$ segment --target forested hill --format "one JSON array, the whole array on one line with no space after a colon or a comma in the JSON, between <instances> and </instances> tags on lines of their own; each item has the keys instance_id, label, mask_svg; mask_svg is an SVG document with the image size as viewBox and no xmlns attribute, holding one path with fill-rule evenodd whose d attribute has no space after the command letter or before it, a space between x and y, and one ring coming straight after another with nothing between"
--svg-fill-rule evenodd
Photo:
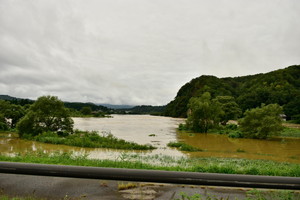
<instances>
[{"instance_id":1,"label":"forested hill","mask_svg":"<svg viewBox=\"0 0 300 200\"><path fill-rule=\"evenodd\" d=\"M93 104L95 103L90 103L72 102L64 102L64 105L68 108L74 109L79 111L84 107L90 107L92 111L97 111L102 110L100 111L106 112L110 111L110 109L104 106ZM28 104L32 104L36 101L28 99L25 99L14 97L7 95L0 95L0 100L3 100L8 101L13 104L20 105L24 106L24 105Z\"/></svg>"},{"instance_id":2,"label":"forested hill","mask_svg":"<svg viewBox=\"0 0 300 200\"><path fill-rule=\"evenodd\" d=\"M238 104L244 111L248 109L258 107L263 103L267 104L276 103L283 106L285 114L289 117L300 114L300 65L295 65L286 68L270 72L265 74L261 74L230 78L218 78L214 76L201 76L192 80L184 85L178 92L174 100L172 101L166 106L165 115L175 117L186 117L188 100L192 97L199 96L206 92L211 92L212 97L221 96L233 96Z\"/></svg>"}]
</instances>

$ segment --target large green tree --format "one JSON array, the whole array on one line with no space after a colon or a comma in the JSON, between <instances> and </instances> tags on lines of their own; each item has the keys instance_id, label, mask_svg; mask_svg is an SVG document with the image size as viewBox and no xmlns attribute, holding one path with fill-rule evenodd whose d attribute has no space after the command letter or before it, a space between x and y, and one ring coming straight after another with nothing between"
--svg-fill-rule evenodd
<instances>
[{"instance_id":1,"label":"large green tree","mask_svg":"<svg viewBox=\"0 0 300 200\"><path fill-rule=\"evenodd\" d=\"M236 120L242 113L242 111L236 102L234 98L235 97L229 96L218 96L214 99L219 102L224 113L221 117L221 123L222 125L226 125L229 120Z\"/></svg>"},{"instance_id":2,"label":"large green tree","mask_svg":"<svg viewBox=\"0 0 300 200\"><path fill-rule=\"evenodd\" d=\"M218 125L220 121L220 117L223 113L224 114L221 108L221 106L219 102L211 99L211 96L209 92L205 92L201 97L194 97L190 99L188 106L189 110L188 113L188 117L186 123L188 128L196 132L200 132L205 133L211 128Z\"/></svg>"},{"instance_id":3,"label":"large green tree","mask_svg":"<svg viewBox=\"0 0 300 200\"><path fill-rule=\"evenodd\" d=\"M245 117L239 120L239 122L240 128L244 136L244 137L249 138L261 139L265 139L269 137L274 135L278 135L283 128L282 125L282 120L280 115L282 114L282 107L277 104L271 104L267 105L263 105L260 107L245 111Z\"/></svg>"},{"instance_id":4,"label":"large green tree","mask_svg":"<svg viewBox=\"0 0 300 200\"><path fill-rule=\"evenodd\" d=\"M73 128L73 121L70 117L68 110L65 107L63 102L56 97L52 96L43 96L38 98L36 102L30 106L29 110L25 116L21 119L17 125L18 131L21 137L25 134L33 135L37 135L43 132L49 131L56 132L72 132Z\"/></svg>"},{"instance_id":5,"label":"large green tree","mask_svg":"<svg viewBox=\"0 0 300 200\"><path fill-rule=\"evenodd\" d=\"M0 110L1 120L2 127L6 127L15 128L15 127L17 123L25 114L25 110L22 106L18 105L12 104L10 102L2 100L0 100ZM5 126L3 125L6 124Z\"/></svg>"},{"instance_id":6,"label":"large green tree","mask_svg":"<svg viewBox=\"0 0 300 200\"><path fill-rule=\"evenodd\" d=\"M7 130L9 128L9 124L7 118L7 112L9 111L10 103L6 101L2 100L0 100L0 130Z\"/></svg>"}]
</instances>

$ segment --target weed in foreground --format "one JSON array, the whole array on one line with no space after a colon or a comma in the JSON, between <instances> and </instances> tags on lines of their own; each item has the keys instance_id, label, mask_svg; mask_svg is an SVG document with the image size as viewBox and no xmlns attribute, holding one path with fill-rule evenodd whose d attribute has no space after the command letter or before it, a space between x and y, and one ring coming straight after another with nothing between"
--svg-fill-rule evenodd
<instances>
[{"instance_id":1,"label":"weed in foreground","mask_svg":"<svg viewBox=\"0 0 300 200\"><path fill-rule=\"evenodd\" d=\"M139 186L135 183L130 182L126 183L120 182L122 183L118 183L118 190L125 190L135 188Z\"/></svg>"},{"instance_id":2,"label":"weed in foreground","mask_svg":"<svg viewBox=\"0 0 300 200\"><path fill-rule=\"evenodd\" d=\"M261 190L253 189L251 190L246 192L246 198L240 199L236 198L236 200L299 200L300 198L300 194L293 191L285 190ZM202 195L197 193L192 195L187 195L186 193L182 192L180 194L180 198L174 199L177 200L229 200L229 197L226 198L222 197L217 197L213 195L208 194Z\"/></svg>"},{"instance_id":3,"label":"weed in foreground","mask_svg":"<svg viewBox=\"0 0 300 200\"><path fill-rule=\"evenodd\" d=\"M229 200L229 197L226 198L222 197L217 197L214 195L207 194L204 196L200 194L196 193L197 194L190 195L190 196L183 192L180 193L180 198L178 199L174 199L177 200Z\"/></svg>"}]
</instances>

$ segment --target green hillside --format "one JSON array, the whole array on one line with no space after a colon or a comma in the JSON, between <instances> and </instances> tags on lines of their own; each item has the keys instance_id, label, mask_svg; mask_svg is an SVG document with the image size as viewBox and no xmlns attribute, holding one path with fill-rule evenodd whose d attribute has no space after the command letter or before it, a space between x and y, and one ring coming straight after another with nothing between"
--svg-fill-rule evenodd
<instances>
[{"instance_id":1,"label":"green hillside","mask_svg":"<svg viewBox=\"0 0 300 200\"><path fill-rule=\"evenodd\" d=\"M204 75L194 79L182 86L174 100L172 101L166 106L165 115L175 117L186 117L187 113L187 105L190 98L201 95L205 92L211 92L212 97L221 96L233 96L238 104L242 109L244 111L248 109L258 107L263 103L267 104L276 103L283 106L285 114L289 118L300 114L300 65L295 65L286 68L263 74L230 78L218 78L214 76L208 76Z\"/></svg>"},{"instance_id":2,"label":"green hillside","mask_svg":"<svg viewBox=\"0 0 300 200\"><path fill-rule=\"evenodd\" d=\"M64 102L64 105L68 108L74 109L79 111L84 107L90 107L92 111L98 111L100 110L104 112L108 112L110 109L104 106L93 104L95 103L91 103L73 102ZM3 100L8 101L13 104L18 105L24 106L24 105L28 104L32 104L36 101L28 99L25 99L14 97L7 95L0 95L0 100Z\"/></svg>"}]
</instances>

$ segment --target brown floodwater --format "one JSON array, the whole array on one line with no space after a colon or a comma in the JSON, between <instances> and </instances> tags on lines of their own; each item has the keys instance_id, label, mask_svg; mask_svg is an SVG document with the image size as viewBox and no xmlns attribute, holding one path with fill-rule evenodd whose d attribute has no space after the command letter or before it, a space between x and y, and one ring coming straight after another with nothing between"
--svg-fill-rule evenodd
<instances>
[{"instance_id":1,"label":"brown floodwater","mask_svg":"<svg viewBox=\"0 0 300 200\"><path fill-rule=\"evenodd\" d=\"M150 144L156 147L157 149L149 151L118 150L102 148L84 148L61 145L46 144L33 141L28 141L13 137L5 137L5 135L0 136L0 152L5 154L12 155L18 153L24 153L37 151L41 151L46 153L50 153L58 151L63 152L73 152L77 155L88 154L88 158L117 159L122 153L139 153L145 155L155 155L159 154L173 156L185 156L185 154L175 149L167 147L167 143L171 141L175 141L177 136L176 131L177 125L185 120L181 119L144 115L112 115L112 118L73 118L74 122L74 128L76 129L92 131L98 131L100 135L112 134L116 137L141 144Z\"/></svg>"},{"instance_id":2,"label":"brown floodwater","mask_svg":"<svg viewBox=\"0 0 300 200\"><path fill-rule=\"evenodd\" d=\"M177 156L200 157L224 157L273 160L283 162L300 163L300 138L290 138L267 140L239 139L228 138L227 136L214 134L199 134L177 133L176 130L178 124L184 122L184 119L178 119L166 117L143 115L113 115L113 118L74 118L74 127L81 130L99 131L99 134L106 134L110 133L117 137L130 141L136 142L140 144L150 144L158 148L151 151L142 151L116 150L100 148L87 148L73 147L62 145L57 145L47 144L31 141L22 140L13 136L9 137L0 134L0 153L11 155L18 153L24 153L38 151L49 153L57 151L64 152L73 152L77 155L88 154L89 158L100 158L118 159L124 153L138 153L144 155L162 155ZM173 148L167 147L167 143L171 141L182 141L193 146L206 150L202 152L181 152Z\"/></svg>"},{"instance_id":3,"label":"brown floodwater","mask_svg":"<svg viewBox=\"0 0 300 200\"><path fill-rule=\"evenodd\" d=\"M277 161L284 162L300 163L300 138L277 138L268 140L264 140L235 138L230 138L225 135L211 134L200 134L178 133L177 139L186 143L190 145L198 147L204 150L203 152L188 152L187 154L191 157L224 157L239 158L258 159L273 160Z\"/></svg>"}]
</instances>

